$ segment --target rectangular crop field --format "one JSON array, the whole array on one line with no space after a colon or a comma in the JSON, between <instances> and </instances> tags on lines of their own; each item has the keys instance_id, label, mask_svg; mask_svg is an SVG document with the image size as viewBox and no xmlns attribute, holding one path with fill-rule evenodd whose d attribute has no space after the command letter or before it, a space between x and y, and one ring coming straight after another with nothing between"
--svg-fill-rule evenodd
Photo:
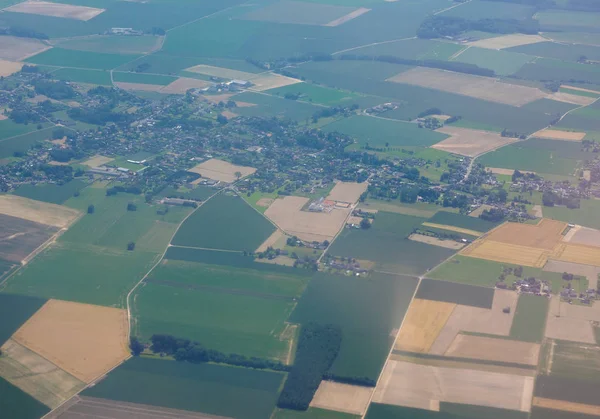
<instances>
[{"instance_id":1,"label":"rectangular crop field","mask_svg":"<svg viewBox=\"0 0 600 419\"><path fill-rule=\"evenodd\" d=\"M594 385L587 380L573 378L569 378L550 375L541 375L537 377L535 389L535 396L540 397L557 400L561 400L576 403L600 406L600 400L594 394Z\"/></svg>"},{"instance_id":2,"label":"rectangular crop field","mask_svg":"<svg viewBox=\"0 0 600 419\"><path fill-rule=\"evenodd\" d=\"M474 405L442 402L439 403L439 411L435 411L427 409L422 409L372 402L367 413L366 419L527 419L529 415L525 412Z\"/></svg>"},{"instance_id":3,"label":"rectangular crop field","mask_svg":"<svg viewBox=\"0 0 600 419\"><path fill-rule=\"evenodd\" d=\"M309 409L305 411L300 411L284 409L276 409L271 417L274 419L358 419L362 416L343 412L323 409L315 407L309 407Z\"/></svg>"},{"instance_id":4,"label":"rectangular crop field","mask_svg":"<svg viewBox=\"0 0 600 419\"><path fill-rule=\"evenodd\" d=\"M493 78L470 75L429 68L415 68L391 77L388 81L399 83L419 86L467 96L488 101L501 103L518 107L542 98L546 96L540 89L500 82Z\"/></svg>"},{"instance_id":5,"label":"rectangular crop field","mask_svg":"<svg viewBox=\"0 0 600 419\"><path fill-rule=\"evenodd\" d=\"M476 65L482 68L487 68L493 70L496 75L507 76L516 72L525 64L534 60L534 56L521 53L503 50L496 50L485 48L479 48L471 46L451 60L461 62Z\"/></svg>"},{"instance_id":6,"label":"rectangular crop field","mask_svg":"<svg viewBox=\"0 0 600 419\"><path fill-rule=\"evenodd\" d=\"M491 308L494 296L494 290L490 288L437 280L424 278L421 283L417 292L416 297L421 299L438 301L483 308Z\"/></svg>"},{"instance_id":7,"label":"rectangular crop field","mask_svg":"<svg viewBox=\"0 0 600 419\"><path fill-rule=\"evenodd\" d=\"M58 231L58 228L52 227L15 217L0 214L0 258L7 261L19 263L54 234Z\"/></svg>"},{"instance_id":8,"label":"rectangular crop field","mask_svg":"<svg viewBox=\"0 0 600 419\"><path fill-rule=\"evenodd\" d=\"M220 194L204 204L185 221L173 239L173 245L229 250L241 250L253 251L272 234L275 229L269 221L254 210L240 197Z\"/></svg>"},{"instance_id":9,"label":"rectangular crop field","mask_svg":"<svg viewBox=\"0 0 600 419\"><path fill-rule=\"evenodd\" d=\"M540 345L535 343L523 342L501 338L495 338L484 336L462 334L458 334L444 355L450 357L455 357L468 359L526 365L536 367L538 363L540 350Z\"/></svg>"},{"instance_id":10,"label":"rectangular crop field","mask_svg":"<svg viewBox=\"0 0 600 419\"><path fill-rule=\"evenodd\" d=\"M499 225L498 223L487 221L477 217L473 217L444 211L439 211L427 221L430 223L452 226L465 229L472 230L482 233L484 233Z\"/></svg>"},{"instance_id":11,"label":"rectangular crop field","mask_svg":"<svg viewBox=\"0 0 600 419\"><path fill-rule=\"evenodd\" d=\"M501 226L486 236L486 240L537 248L551 250L561 241L563 232L567 227L566 223L549 219L542 219L539 223L534 225L530 224L514 223L509 222Z\"/></svg>"},{"instance_id":12,"label":"rectangular crop field","mask_svg":"<svg viewBox=\"0 0 600 419\"><path fill-rule=\"evenodd\" d=\"M275 406L277 395L285 375L280 373L210 364L195 364L137 357L131 359L112 372L98 384L86 390L82 395L119 401L137 403L200 412L210 415L243 419L262 419L269 417Z\"/></svg>"},{"instance_id":13,"label":"rectangular crop field","mask_svg":"<svg viewBox=\"0 0 600 419\"><path fill-rule=\"evenodd\" d=\"M446 139L446 134L433 131L426 129L421 129L415 124L405 122L376 118L362 115L343 118L324 126L322 129L328 132L332 132L336 131L347 135L353 138L362 146L368 145L373 147L421 146L424 147L430 146Z\"/></svg>"},{"instance_id":14,"label":"rectangular crop field","mask_svg":"<svg viewBox=\"0 0 600 419\"><path fill-rule=\"evenodd\" d=\"M12 195L0 195L0 214L7 215L59 228L64 228L69 226L80 214L77 210L53 204L50 204Z\"/></svg>"},{"instance_id":15,"label":"rectangular crop field","mask_svg":"<svg viewBox=\"0 0 600 419\"><path fill-rule=\"evenodd\" d=\"M510 333L510 337L514 339L526 342L541 342L544 336L544 332L546 323L546 318L548 311L548 298L540 296L523 294L519 296L518 302L513 322Z\"/></svg>"},{"instance_id":16,"label":"rectangular crop field","mask_svg":"<svg viewBox=\"0 0 600 419\"><path fill-rule=\"evenodd\" d=\"M195 166L187 171L189 171L210 179L231 183L238 180L236 173L239 173L239 180L252 174L257 170L254 168L232 164L226 161L215 159L210 159Z\"/></svg>"},{"instance_id":17,"label":"rectangular crop field","mask_svg":"<svg viewBox=\"0 0 600 419\"><path fill-rule=\"evenodd\" d=\"M27 63L59 67L70 67L91 69L108 70L113 69L137 58L136 55L98 53L85 51L80 51L57 48L52 49L31 57L26 60Z\"/></svg>"},{"instance_id":18,"label":"rectangular crop field","mask_svg":"<svg viewBox=\"0 0 600 419\"><path fill-rule=\"evenodd\" d=\"M583 199L580 204L580 208L574 209L569 209L563 206L548 207L544 207L543 211L545 216L554 219L570 223L574 223L592 228L600 228L600 200L596 200L592 199L588 200Z\"/></svg>"},{"instance_id":19,"label":"rectangular crop field","mask_svg":"<svg viewBox=\"0 0 600 419\"><path fill-rule=\"evenodd\" d=\"M267 93L283 97L290 95L298 95L298 100L331 106L338 105L349 105L353 103L353 99L360 97L356 93L348 91L333 89L309 83L299 83L269 90L268 89Z\"/></svg>"},{"instance_id":20,"label":"rectangular crop field","mask_svg":"<svg viewBox=\"0 0 600 419\"><path fill-rule=\"evenodd\" d=\"M15 190L14 194L20 196L31 199L56 204L62 204L77 192L84 188L88 184L80 180L74 179L62 185L50 184L29 185L29 184L22 185Z\"/></svg>"},{"instance_id":21,"label":"rectangular crop field","mask_svg":"<svg viewBox=\"0 0 600 419\"><path fill-rule=\"evenodd\" d=\"M29 0L4 9L9 12L32 14L80 20L85 21L89 20L104 12L104 9L57 3L42 1L33 1Z\"/></svg>"},{"instance_id":22,"label":"rectangular crop field","mask_svg":"<svg viewBox=\"0 0 600 419\"><path fill-rule=\"evenodd\" d=\"M290 318L291 322L303 324L310 322L316 322L324 324L338 324L342 329L343 334L342 347L330 371L336 375L354 377L365 377L376 380L388 354L394 338L392 331L400 326L417 284L417 279L413 277L374 273L368 281L360 278L318 273L311 281Z\"/></svg>"},{"instance_id":23,"label":"rectangular crop field","mask_svg":"<svg viewBox=\"0 0 600 419\"><path fill-rule=\"evenodd\" d=\"M441 133L451 136L450 137L436 144L432 145L432 148L448 152L471 157L475 157L481 154L500 147L513 143L517 139L506 137L502 137L499 133L495 132L471 129L452 126L445 126L435 131Z\"/></svg>"},{"instance_id":24,"label":"rectangular crop field","mask_svg":"<svg viewBox=\"0 0 600 419\"><path fill-rule=\"evenodd\" d=\"M110 72L105 70L84 69L74 68L60 68L50 74L52 78L71 82L93 84L100 85L111 86L112 82L110 76Z\"/></svg>"},{"instance_id":25,"label":"rectangular crop field","mask_svg":"<svg viewBox=\"0 0 600 419\"><path fill-rule=\"evenodd\" d=\"M487 48L495 50L533 44L546 41L546 38L539 35L513 34L510 34L487 38L468 43L472 46L483 48Z\"/></svg>"},{"instance_id":26,"label":"rectangular crop field","mask_svg":"<svg viewBox=\"0 0 600 419\"><path fill-rule=\"evenodd\" d=\"M254 11L252 11L242 16L243 19L277 23L294 24L336 26L329 24L355 11L355 8L334 5L286 0L282 0Z\"/></svg>"}]
</instances>

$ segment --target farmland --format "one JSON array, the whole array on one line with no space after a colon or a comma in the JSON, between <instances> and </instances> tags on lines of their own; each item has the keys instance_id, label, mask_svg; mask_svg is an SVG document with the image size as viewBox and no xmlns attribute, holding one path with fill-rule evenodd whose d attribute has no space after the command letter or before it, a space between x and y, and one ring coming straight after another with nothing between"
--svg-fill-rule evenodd
<instances>
[{"instance_id":1,"label":"farmland","mask_svg":"<svg viewBox=\"0 0 600 419\"><path fill-rule=\"evenodd\" d=\"M70 198L77 192L84 188L87 184L79 180L74 180L62 185L51 184L41 185L21 185L15 192L16 195L31 199L56 204L62 204Z\"/></svg>"},{"instance_id":2,"label":"farmland","mask_svg":"<svg viewBox=\"0 0 600 419\"><path fill-rule=\"evenodd\" d=\"M279 373L209 364L194 365L158 359L140 358L133 358L112 372L100 383L84 392L84 396L99 397L105 399L202 412L208 414L245 419L259 419L268 416L274 408L278 390L284 378L283 374Z\"/></svg>"},{"instance_id":3,"label":"farmland","mask_svg":"<svg viewBox=\"0 0 600 419\"><path fill-rule=\"evenodd\" d=\"M509 335L514 339L529 342L540 342L543 338L547 312L548 310L548 299L543 297L528 295L521 295L518 302L512 327Z\"/></svg>"},{"instance_id":4,"label":"farmland","mask_svg":"<svg viewBox=\"0 0 600 419\"><path fill-rule=\"evenodd\" d=\"M28 419L36 419L48 413L50 409L10 383L3 378L0 377L0 409L5 416L10 417Z\"/></svg>"},{"instance_id":5,"label":"farmland","mask_svg":"<svg viewBox=\"0 0 600 419\"><path fill-rule=\"evenodd\" d=\"M421 282L416 294L416 298L446 302L483 308L491 308L494 294L494 290L487 288L436 280L425 278Z\"/></svg>"},{"instance_id":6,"label":"farmland","mask_svg":"<svg viewBox=\"0 0 600 419\"><path fill-rule=\"evenodd\" d=\"M3 320L0 330L0 343L4 343L16 331L37 311L45 304L46 300L41 298L23 296L4 293L0 293L0 314Z\"/></svg>"}]
</instances>

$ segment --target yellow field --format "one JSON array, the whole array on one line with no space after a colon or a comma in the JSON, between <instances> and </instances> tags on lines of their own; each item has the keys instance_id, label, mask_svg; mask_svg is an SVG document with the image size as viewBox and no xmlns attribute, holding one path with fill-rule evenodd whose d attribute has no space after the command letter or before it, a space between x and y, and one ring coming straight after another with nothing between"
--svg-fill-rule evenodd
<instances>
[{"instance_id":1,"label":"yellow field","mask_svg":"<svg viewBox=\"0 0 600 419\"><path fill-rule=\"evenodd\" d=\"M583 413L581 414L600 416L600 406L577 403L559 400L556 400L538 397L534 397L533 402L533 406L567 412L570 412Z\"/></svg>"},{"instance_id":2,"label":"yellow field","mask_svg":"<svg viewBox=\"0 0 600 419\"><path fill-rule=\"evenodd\" d=\"M534 267L543 267L548 258L550 251L538 248L523 246L512 244L497 242L489 240L481 240L475 242L460 252L462 255L504 263L508 263Z\"/></svg>"},{"instance_id":3,"label":"yellow field","mask_svg":"<svg viewBox=\"0 0 600 419\"><path fill-rule=\"evenodd\" d=\"M427 353L443 328L457 304L451 303L434 301L419 299L414 299L411 304L399 334L395 349L412 352Z\"/></svg>"},{"instance_id":4,"label":"yellow field","mask_svg":"<svg viewBox=\"0 0 600 419\"><path fill-rule=\"evenodd\" d=\"M553 259L563 261L596 266L600 266L600 248L596 247L574 244L568 243L570 244L563 244L553 255Z\"/></svg>"},{"instance_id":5,"label":"yellow field","mask_svg":"<svg viewBox=\"0 0 600 419\"><path fill-rule=\"evenodd\" d=\"M421 225L425 226L442 229L455 232L467 234L475 236L480 236L484 233L473 230L458 227L447 225L437 224L435 223L425 222Z\"/></svg>"}]
</instances>

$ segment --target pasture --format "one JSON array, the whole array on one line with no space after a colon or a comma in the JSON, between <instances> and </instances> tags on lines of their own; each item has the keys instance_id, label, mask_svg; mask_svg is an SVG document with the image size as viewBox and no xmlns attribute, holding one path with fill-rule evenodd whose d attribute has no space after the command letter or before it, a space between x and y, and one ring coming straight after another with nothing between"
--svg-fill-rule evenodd
<instances>
[{"instance_id":1,"label":"pasture","mask_svg":"<svg viewBox=\"0 0 600 419\"><path fill-rule=\"evenodd\" d=\"M487 68L493 70L497 76L507 76L515 73L525 64L534 60L534 56L521 53L504 50L496 50L471 46L451 60L475 65L482 68Z\"/></svg>"},{"instance_id":2,"label":"pasture","mask_svg":"<svg viewBox=\"0 0 600 419\"><path fill-rule=\"evenodd\" d=\"M535 62L526 64L514 75L518 77L530 80L554 80L567 82L570 80L577 80L583 82L592 83L596 84L600 83L600 72L593 66L573 62L563 61L547 58L539 58Z\"/></svg>"},{"instance_id":3,"label":"pasture","mask_svg":"<svg viewBox=\"0 0 600 419\"><path fill-rule=\"evenodd\" d=\"M115 35L94 35L88 37L63 40L58 42L58 46L63 49L67 49L100 53L132 54L136 55L149 53L161 46L161 38L156 36L147 35L137 36L130 36L126 37Z\"/></svg>"},{"instance_id":4,"label":"pasture","mask_svg":"<svg viewBox=\"0 0 600 419\"><path fill-rule=\"evenodd\" d=\"M487 232L495 227L499 226L499 223L490 222L477 217L473 217L444 211L439 211L428 220L428 222L443 225L472 230L483 233Z\"/></svg>"},{"instance_id":5,"label":"pasture","mask_svg":"<svg viewBox=\"0 0 600 419\"><path fill-rule=\"evenodd\" d=\"M243 19L277 23L290 24L337 26L333 22L355 11L355 8L342 6L324 4L320 3L303 2L287 0L283 0L252 11L240 17Z\"/></svg>"},{"instance_id":6,"label":"pasture","mask_svg":"<svg viewBox=\"0 0 600 419\"><path fill-rule=\"evenodd\" d=\"M309 103L289 100L275 96L262 95L254 92L244 92L233 96L232 100L252 104L251 106L237 107L235 110L236 113L243 116L273 116L293 119L299 122L303 122L312 117L320 108Z\"/></svg>"},{"instance_id":7,"label":"pasture","mask_svg":"<svg viewBox=\"0 0 600 419\"><path fill-rule=\"evenodd\" d=\"M243 419L262 419L269 416L274 409L279 389L285 376L280 373L210 364L194 364L157 359L134 357L109 374L107 378L83 392L84 396L98 397L110 400L135 403L201 412L206 414Z\"/></svg>"},{"instance_id":8,"label":"pasture","mask_svg":"<svg viewBox=\"0 0 600 419\"><path fill-rule=\"evenodd\" d=\"M51 73L51 77L55 79L78 83L83 83L108 86L112 85L109 71L103 70L80 69L76 68L60 68Z\"/></svg>"},{"instance_id":9,"label":"pasture","mask_svg":"<svg viewBox=\"0 0 600 419\"><path fill-rule=\"evenodd\" d=\"M405 314L417 284L417 278L406 276L399 276L377 273L372 275L368 281L360 278L317 273L311 281L290 318L290 322L304 324L312 321L324 324L336 324L342 328L343 337L341 349L331 369L332 374L349 377L367 377L373 380L377 379L393 342L392 331L398 328ZM373 300L379 303L373 305Z\"/></svg>"},{"instance_id":10,"label":"pasture","mask_svg":"<svg viewBox=\"0 0 600 419\"><path fill-rule=\"evenodd\" d=\"M413 241L408 239L414 228L418 228L425 219L423 218L379 211L370 229L366 230L360 229L344 229L330 248L329 252L333 255L347 257L376 262L377 269L396 272L408 275L419 275L425 272L453 254L453 250L443 248Z\"/></svg>"},{"instance_id":11,"label":"pasture","mask_svg":"<svg viewBox=\"0 0 600 419\"><path fill-rule=\"evenodd\" d=\"M267 90L266 93L282 97L286 97L286 95L298 95L300 101L307 101L312 103L321 104L329 106L342 105L348 105L352 104L354 99L359 97L356 93L348 91L339 90L308 83L299 83L273 89Z\"/></svg>"},{"instance_id":12,"label":"pasture","mask_svg":"<svg viewBox=\"0 0 600 419\"><path fill-rule=\"evenodd\" d=\"M524 4L502 3L496 3L488 4L487 2L477 0L443 12L440 16L459 17L466 19L488 19L492 18L501 19L528 19L533 15L534 11L533 7Z\"/></svg>"},{"instance_id":13,"label":"pasture","mask_svg":"<svg viewBox=\"0 0 600 419\"><path fill-rule=\"evenodd\" d=\"M549 303L547 298L539 296L523 294L519 296L518 302L513 322L510 333L510 337L516 340L527 342L541 342L544 336L544 332Z\"/></svg>"},{"instance_id":14,"label":"pasture","mask_svg":"<svg viewBox=\"0 0 600 419\"><path fill-rule=\"evenodd\" d=\"M274 419L356 419L360 418L360 415L356 415L330 410L323 409L315 407L309 407L309 409L305 411L300 411L284 409L276 409L272 417Z\"/></svg>"},{"instance_id":15,"label":"pasture","mask_svg":"<svg viewBox=\"0 0 600 419\"><path fill-rule=\"evenodd\" d=\"M172 244L182 246L240 251L245 250L251 251L255 249L271 235L275 229L267 220L255 211L239 197L220 194L204 204L186 220L173 239Z\"/></svg>"},{"instance_id":16,"label":"pasture","mask_svg":"<svg viewBox=\"0 0 600 419\"><path fill-rule=\"evenodd\" d=\"M141 73L119 72L113 72L113 78L114 82L125 83L148 84L155 85L159 85L166 86L173 82L177 80L177 78L169 76L163 75L147 74Z\"/></svg>"},{"instance_id":17,"label":"pasture","mask_svg":"<svg viewBox=\"0 0 600 419\"><path fill-rule=\"evenodd\" d=\"M37 419L48 413L50 409L1 377L0 378L0 411L8 418Z\"/></svg>"},{"instance_id":18,"label":"pasture","mask_svg":"<svg viewBox=\"0 0 600 419\"><path fill-rule=\"evenodd\" d=\"M421 60L429 59L446 60L460 51L463 47L453 43L433 40L414 38L402 40L375 45L370 45L353 50L361 54L373 56L392 56L406 59Z\"/></svg>"},{"instance_id":19,"label":"pasture","mask_svg":"<svg viewBox=\"0 0 600 419\"><path fill-rule=\"evenodd\" d=\"M550 374L559 377L588 380L590 382L597 382L598 378L598 372L600 369L600 347L593 345L583 345L579 343L560 340L552 340L547 345L552 345L551 352L551 365L549 365Z\"/></svg>"},{"instance_id":20,"label":"pasture","mask_svg":"<svg viewBox=\"0 0 600 419\"><path fill-rule=\"evenodd\" d=\"M71 67L88 69L107 70L113 69L137 58L137 55L131 55L107 53L99 53L95 52L71 50L59 48L53 48L29 58L24 61L34 64L58 67Z\"/></svg>"},{"instance_id":21,"label":"pasture","mask_svg":"<svg viewBox=\"0 0 600 419\"><path fill-rule=\"evenodd\" d=\"M551 58L561 60L577 62L581 56L585 56L590 60L600 60L600 47L577 44L561 44L553 42L542 42L533 44L520 46L512 48L509 51L526 54L539 57Z\"/></svg>"},{"instance_id":22,"label":"pasture","mask_svg":"<svg viewBox=\"0 0 600 419\"><path fill-rule=\"evenodd\" d=\"M593 228L600 228L600 201L596 200L582 200L580 204L580 208L574 209L570 209L561 206L549 207L544 207L544 214L546 217L566 222L573 223Z\"/></svg>"},{"instance_id":23,"label":"pasture","mask_svg":"<svg viewBox=\"0 0 600 419\"><path fill-rule=\"evenodd\" d=\"M262 295L258 292L212 287L203 287L168 281L164 284L157 279L148 282L136 290L133 313L136 318L136 333L142 340L148 340L154 334L168 334L197 341L208 348L230 353L281 360L283 363L287 359L291 344L282 335L287 320L295 305L292 297L269 295Z\"/></svg>"},{"instance_id":24,"label":"pasture","mask_svg":"<svg viewBox=\"0 0 600 419\"><path fill-rule=\"evenodd\" d=\"M494 290L489 288L482 287L424 278L421 282L416 294L416 298L427 300L437 301L482 308L491 309L494 296Z\"/></svg>"},{"instance_id":25,"label":"pasture","mask_svg":"<svg viewBox=\"0 0 600 419\"><path fill-rule=\"evenodd\" d=\"M381 147L416 146L427 147L446 139L447 135L419 127L415 124L405 122L360 115L347 118L343 118L326 125L321 128L327 132L339 132L347 135L355 139L360 146Z\"/></svg>"},{"instance_id":26,"label":"pasture","mask_svg":"<svg viewBox=\"0 0 600 419\"><path fill-rule=\"evenodd\" d=\"M14 192L15 195L39 201L46 202L53 204L62 204L87 185L85 182L77 179L74 179L62 185L52 184L43 184L33 185L27 184L19 186Z\"/></svg>"},{"instance_id":27,"label":"pasture","mask_svg":"<svg viewBox=\"0 0 600 419\"><path fill-rule=\"evenodd\" d=\"M478 130L453 126L445 126L435 131L441 133L451 136L450 137L436 144L432 145L433 148L447 152L472 157L476 157L481 154L500 147L513 143L517 139L506 137L502 137L499 133L490 131Z\"/></svg>"}]
</instances>

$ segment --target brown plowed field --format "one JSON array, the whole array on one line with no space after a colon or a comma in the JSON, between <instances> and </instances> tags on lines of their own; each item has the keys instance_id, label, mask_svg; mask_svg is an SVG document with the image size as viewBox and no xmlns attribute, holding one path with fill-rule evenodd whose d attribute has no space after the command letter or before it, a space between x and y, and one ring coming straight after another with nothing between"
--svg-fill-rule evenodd
<instances>
[{"instance_id":1,"label":"brown plowed field","mask_svg":"<svg viewBox=\"0 0 600 419\"><path fill-rule=\"evenodd\" d=\"M407 313L396 342L395 349L412 352L427 353L445 325L457 304L444 302L419 299L414 299L411 304Z\"/></svg>"},{"instance_id":2,"label":"brown plowed field","mask_svg":"<svg viewBox=\"0 0 600 419\"><path fill-rule=\"evenodd\" d=\"M535 397L533 400L533 406L550 409L557 410L565 412L569 412L580 413L588 415L600 416L600 406L577 403L560 400L556 400L539 397Z\"/></svg>"},{"instance_id":3,"label":"brown plowed field","mask_svg":"<svg viewBox=\"0 0 600 419\"><path fill-rule=\"evenodd\" d=\"M77 219L80 213L73 209L58 205L41 202L13 195L0 195L0 214L8 215L39 223L61 228L68 227L71 223Z\"/></svg>"},{"instance_id":4,"label":"brown plowed field","mask_svg":"<svg viewBox=\"0 0 600 419\"><path fill-rule=\"evenodd\" d=\"M0 214L0 255L3 259L14 262L19 263L24 259L32 252L45 242L58 230L57 228L11 216Z\"/></svg>"},{"instance_id":5,"label":"brown plowed field","mask_svg":"<svg viewBox=\"0 0 600 419\"><path fill-rule=\"evenodd\" d=\"M508 363L525 364L534 366L538 363L540 348L539 344L509 340L505 339L459 334L445 354L446 356L504 362Z\"/></svg>"},{"instance_id":6,"label":"brown plowed field","mask_svg":"<svg viewBox=\"0 0 600 419\"><path fill-rule=\"evenodd\" d=\"M368 387L346 384L323 380L320 385L309 406L346 413L362 416L365 413L369 403L373 389Z\"/></svg>"}]
</instances>

